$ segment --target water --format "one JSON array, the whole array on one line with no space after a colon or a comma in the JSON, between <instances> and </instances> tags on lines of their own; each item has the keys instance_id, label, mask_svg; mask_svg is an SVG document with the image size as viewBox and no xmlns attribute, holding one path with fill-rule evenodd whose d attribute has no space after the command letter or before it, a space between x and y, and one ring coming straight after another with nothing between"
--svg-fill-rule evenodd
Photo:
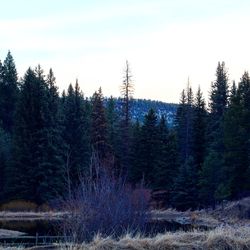
<instances>
[{"instance_id":1,"label":"water","mask_svg":"<svg viewBox=\"0 0 250 250\"><path fill-rule=\"evenodd\" d=\"M62 239L58 233L58 231L56 228L59 222L48 220L10 220L6 221L0 221L0 228L5 229L22 232L27 234L24 236L13 238L12 237L8 238L0 238L0 245L7 246L17 246L21 245L27 247L38 245L44 245L52 243L58 242Z\"/></svg>"},{"instance_id":2,"label":"water","mask_svg":"<svg viewBox=\"0 0 250 250\"><path fill-rule=\"evenodd\" d=\"M5 221L0 221L0 228L16 231L22 232L26 233L31 236L42 235L57 235L58 233L56 229L57 222L49 220L7 220Z\"/></svg>"}]
</instances>

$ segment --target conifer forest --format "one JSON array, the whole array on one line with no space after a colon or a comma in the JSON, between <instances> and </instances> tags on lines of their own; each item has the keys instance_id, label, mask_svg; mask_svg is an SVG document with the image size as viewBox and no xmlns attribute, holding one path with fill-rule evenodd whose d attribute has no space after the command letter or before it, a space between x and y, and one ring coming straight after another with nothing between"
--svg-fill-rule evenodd
<instances>
[{"instance_id":1,"label":"conifer forest","mask_svg":"<svg viewBox=\"0 0 250 250\"><path fill-rule=\"evenodd\" d=\"M225 62L215 62L215 75L206 102L201 88L193 90L190 84L180 92L180 103L175 106L173 119L169 123L169 117L150 107L142 120L132 115L133 96L136 85L132 78L130 65L126 61L123 82L117 84L121 89L119 98L104 97L101 86L91 97L86 97L77 80L64 91L59 93L55 76L51 68L47 73L39 65L34 68L28 68L24 76L19 77L14 60L9 51L6 58L0 62L0 204L15 200L26 200L40 205L53 203L58 197L67 196L78 187L82 176L90 175L94 164L98 163L100 167L99 171L108 171L115 178L122 177L134 190L143 183L144 187L152 192L164 190L164 208L172 207L182 210L212 207L225 200L234 200L249 196L250 192L250 77L248 72L244 72L239 82L229 82Z\"/></svg>"}]
</instances>

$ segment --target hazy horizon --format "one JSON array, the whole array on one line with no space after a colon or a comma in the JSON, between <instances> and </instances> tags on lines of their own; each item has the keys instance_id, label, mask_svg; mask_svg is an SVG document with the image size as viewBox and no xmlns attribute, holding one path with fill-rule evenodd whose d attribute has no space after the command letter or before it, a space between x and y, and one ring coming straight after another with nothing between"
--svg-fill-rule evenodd
<instances>
[{"instance_id":1,"label":"hazy horizon","mask_svg":"<svg viewBox=\"0 0 250 250\"><path fill-rule=\"evenodd\" d=\"M178 103L181 91L186 85L189 77L194 92L199 84L206 97L212 82L215 78L215 73L218 61L225 61L229 74L229 82L238 81L245 70L250 70L250 52L248 48L250 43L250 36L248 32L250 2L246 1L220 0L222 1L208 0L203 1L193 0L187 1L183 0L171 1L164 0L104 1L82 1L78 0L68 1L60 0L50 1L46 0L41 2L28 0L24 1L11 0L1 4L0 30L1 36L0 60L3 61L9 49L15 60L20 78L30 66L35 68L39 63L46 72L51 67L55 74L60 91L67 88L70 83L74 84L77 77L81 88L86 96L90 96L101 86L105 96L119 96L119 88L121 84L126 60L130 62L135 88L134 98L142 98L167 102Z\"/></svg>"}]
</instances>

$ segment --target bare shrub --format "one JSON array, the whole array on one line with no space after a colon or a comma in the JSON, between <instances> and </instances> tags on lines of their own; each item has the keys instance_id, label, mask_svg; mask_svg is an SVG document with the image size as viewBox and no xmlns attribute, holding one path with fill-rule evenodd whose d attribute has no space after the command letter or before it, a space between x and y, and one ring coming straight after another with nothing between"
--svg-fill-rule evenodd
<instances>
[{"instance_id":1,"label":"bare shrub","mask_svg":"<svg viewBox=\"0 0 250 250\"><path fill-rule=\"evenodd\" d=\"M135 200L134 198L132 190L125 182L124 178L115 178L110 172L95 166L94 172L92 168L90 176L82 178L79 186L63 203L63 209L69 212L69 215L63 220L62 227L64 234L71 237L74 242L79 242L91 240L96 234L107 236L111 235L114 237L122 235L128 231L134 233L139 231L143 231L147 220L146 205L143 192L139 197L138 193Z\"/></svg>"}]
</instances>

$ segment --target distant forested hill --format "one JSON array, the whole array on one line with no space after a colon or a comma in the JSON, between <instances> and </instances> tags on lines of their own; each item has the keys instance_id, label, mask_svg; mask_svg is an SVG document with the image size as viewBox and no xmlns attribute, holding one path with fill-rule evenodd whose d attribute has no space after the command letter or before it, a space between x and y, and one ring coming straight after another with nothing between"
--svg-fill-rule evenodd
<instances>
[{"instance_id":1,"label":"distant forested hill","mask_svg":"<svg viewBox=\"0 0 250 250\"><path fill-rule=\"evenodd\" d=\"M156 113L158 117L165 116L169 125L172 126L176 112L178 105L179 104L161 102L161 101L148 100L144 99L134 99L131 103L131 116L134 121L138 120L141 124L143 122L144 118L144 117L148 112L152 108ZM119 98L114 98L114 99L116 106L116 110L120 111L122 106L122 100ZM108 99L105 99L106 104Z\"/></svg>"}]
</instances>

